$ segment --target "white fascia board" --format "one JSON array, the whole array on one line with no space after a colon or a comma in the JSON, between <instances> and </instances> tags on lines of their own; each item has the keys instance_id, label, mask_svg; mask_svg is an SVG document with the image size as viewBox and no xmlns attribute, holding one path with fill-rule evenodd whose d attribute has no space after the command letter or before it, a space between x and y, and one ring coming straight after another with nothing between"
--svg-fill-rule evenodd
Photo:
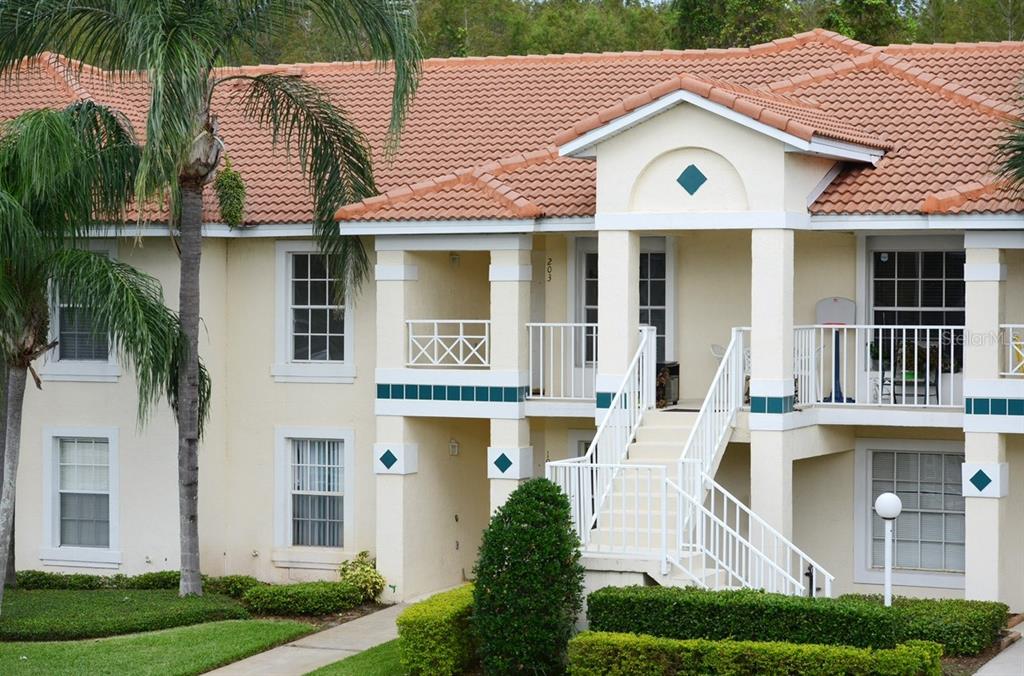
<instances>
[{"instance_id":1,"label":"white fascia board","mask_svg":"<svg viewBox=\"0 0 1024 676\"><path fill-rule=\"evenodd\" d=\"M218 238L258 238L309 237L313 236L313 225L309 223L290 223L259 225L235 228L219 223L207 223L202 226L203 237ZM168 236L170 231L166 224L135 224L119 227L109 226L100 226L90 231L90 237L102 238L119 237L139 237Z\"/></svg>"},{"instance_id":2,"label":"white fascia board","mask_svg":"<svg viewBox=\"0 0 1024 676\"><path fill-rule=\"evenodd\" d=\"M921 214L887 215L870 214L862 215L853 214L849 215L810 215L811 230L865 230L898 231L942 230L953 231L982 230L1018 230L1024 227L1024 214L949 214L933 215ZM1024 239L1020 240L1024 246Z\"/></svg>"},{"instance_id":3,"label":"white fascia board","mask_svg":"<svg viewBox=\"0 0 1024 676\"><path fill-rule=\"evenodd\" d=\"M786 144L787 150L875 164L882 155L882 150L826 139L817 135L808 141L755 120L732 109L685 90L676 90L586 133L559 147L560 155L581 158L594 158L593 146L681 103L688 103Z\"/></svg>"},{"instance_id":4,"label":"white fascia board","mask_svg":"<svg viewBox=\"0 0 1024 676\"><path fill-rule=\"evenodd\" d=\"M755 229L809 229L809 219L807 213L778 211L697 211L693 212L623 212L599 213L595 218L597 230L636 230L645 231Z\"/></svg>"},{"instance_id":5,"label":"white fascia board","mask_svg":"<svg viewBox=\"0 0 1024 676\"><path fill-rule=\"evenodd\" d=\"M482 236L483 233L460 235L425 233L418 233L414 235L378 235L374 241L375 251L478 251L509 250L532 250L532 239L531 235L513 234L493 234L489 236Z\"/></svg>"}]
</instances>

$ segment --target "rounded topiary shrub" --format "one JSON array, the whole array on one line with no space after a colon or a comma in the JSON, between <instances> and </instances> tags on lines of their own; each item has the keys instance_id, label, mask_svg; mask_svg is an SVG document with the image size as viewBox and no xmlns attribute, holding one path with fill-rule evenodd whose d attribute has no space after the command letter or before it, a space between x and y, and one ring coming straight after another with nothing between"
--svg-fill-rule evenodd
<instances>
[{"instance_id":1,"label":"rounded topiary shrub","mask_svg":"<svg viewBox=\"0 0 1024 676\"><path fill-rule=\"evenodd\" d=\"M557 486L545 479L535 479L525 483L510 495L506 503L496 511L484 532L475 574L473 625L478 637L480 657L486 674L501 674L521 671L545 673L559 672L564 669L567 646L577 616L582 606L583 568L580 564L579 543L571 524L569 502Z\"/></svg>"}]
</instances>

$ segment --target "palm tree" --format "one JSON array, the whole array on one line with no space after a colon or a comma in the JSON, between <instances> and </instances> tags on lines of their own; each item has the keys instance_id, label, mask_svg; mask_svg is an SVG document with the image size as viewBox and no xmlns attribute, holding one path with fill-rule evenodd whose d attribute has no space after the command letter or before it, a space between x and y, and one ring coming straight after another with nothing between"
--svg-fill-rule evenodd
<instances>
[{"instance_id":1,"label":"palm tree","mask_svg":"<svg viewBox=\"0 0 1024 676\"><path fill-rule=\"evenodd\" d=\"M127 126L113 112L87 101L62 109L29 111L0 127L0 354L6 367L4 464L0 508L0 564L6 569L11 542L21 435L21 419L26 384L31 374L37 386L42 385L32 363L56 346L48 325L57 298L91 317L95 331L106 335L123 363L132 365L139 388L138 416L141 424L163 396L175 405L178 367L185 352L184 336L177 318L164 304L159 281L103 254L87 251L81 246L96 225L118 225L132 196L141 153ZM201 408L205 408L208 387L205 375L201 377ZM0 575L0 601L3 593L4 575Z\"/></svg>"},{"instance_id":2,"label":"palm tree","mask_svg":"<svg viewBox=\"0 0 1024 676\"><path fill-rule=\"evenodd\" d=\"M50 50L103 69L112 80L144 73L149 89L146 140L136 181L136 195L145 200L167 195L179 239L180 261L179 313L187 339L187 355L179 376L178 453L181 573L180 595L201 594L198 530L198 383L199 285L203 191L219 165L223 144L213 103L214 91L227 83L242 90L237 98L245 117L269 131L274 142L295 150L314 200L314 236L334 267L339 301L368 275L369 257L358 239L342 237L332 216L340 205L376 194L370 153L366 139L322 90L300 78L278 73L251 75L217 69L218 64L281 34L296 13L312 13L339 40L363 49L373 59L393 69L394 81L388 151L393 150L419 75L419 60L413 0L75 0L8 0L0 4L0 69L9 68L24 58Z\"/></svg>"}]
</instances>

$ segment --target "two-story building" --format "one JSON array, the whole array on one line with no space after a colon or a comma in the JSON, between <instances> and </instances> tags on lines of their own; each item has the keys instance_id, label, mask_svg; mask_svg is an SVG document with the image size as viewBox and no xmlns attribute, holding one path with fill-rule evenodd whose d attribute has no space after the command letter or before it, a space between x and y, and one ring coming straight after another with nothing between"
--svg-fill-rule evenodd
<instances>
[{"instance_id":1,"label":"two-story building","mask_svg":"<svg viewBox=\"0 0 1024 676\"><path fill-rule=\"evenodd\" d=\"M230 157L249 187L245 227L227 228L210 199L203 262L203 354L214 381L212 416L202 448L200 502L203 570L211 574L244 573L275 581L332 576L338 563L366 548L375 553L392 599L406 599L468 579L487 517L523 479L547 475L569 494L591 581L758 587L801 594L880 590L884 530L871 505L880 492L897 492L904 506L895 528L896 593L998 599L1024 610L1024 533L1015 522L1024 511L1024 295L1024 223L1019 200L996 177L996 148L1015 116L1024 43L873 47L821 30L746 49L427 60L397 157L377 162L382 195L338 210L339 227L375 251L375 276L342 307L332 303L331 280L311 238L309 196L295 160L276 150L224 91L218 107ZM45 386L28 396L17 510L18 567L137 572L177 567L175 427L168 411L138 430L132 379L73 308L60 308L53 322L59 345L39 369ZM145 110L145 87L114 87L88 68L79 76L61 60L40 57L0 102L0 115L87 95L122 108L139 125ZM388 119L390 75L363 63L289 65L286 69L328 89L380 148ZM157 223L96 239L94 245L160 278L173 305L179 265L165 226Z\"/></svg>"}]
</instances>

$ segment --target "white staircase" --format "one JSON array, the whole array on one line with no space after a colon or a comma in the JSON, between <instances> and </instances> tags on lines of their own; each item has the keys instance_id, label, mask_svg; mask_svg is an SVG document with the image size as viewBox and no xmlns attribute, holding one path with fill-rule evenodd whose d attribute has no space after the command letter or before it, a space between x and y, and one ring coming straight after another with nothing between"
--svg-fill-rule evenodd
<instances>
[{"instance_id":1,"label":"white staircase","mask_svg":"<svg viewBox=\"0 0 1024 676\"><path fill-rule=\"evenodd\" d=\"M582 458L548 463L547 474L569 497L584 556L588 559L612 559L635 562L631 566L666 585L694 585L713 589L747 587L798 595L831 594L832 576L713 479L730 438L737 411L742 407L746 368L743 330L734 329L732 339L699 412L654 411L653 337L645 326L637 353L588 451Z\"/></svg>"}]
</instances>

